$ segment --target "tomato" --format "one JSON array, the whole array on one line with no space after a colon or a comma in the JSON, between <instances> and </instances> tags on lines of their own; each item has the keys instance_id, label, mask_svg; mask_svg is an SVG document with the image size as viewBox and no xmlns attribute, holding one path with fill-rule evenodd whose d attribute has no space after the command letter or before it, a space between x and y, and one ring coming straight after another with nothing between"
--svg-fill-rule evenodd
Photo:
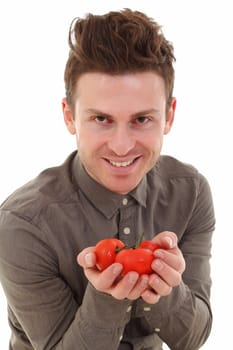
<instances>
[{"instance_id":1,"label":"tomato","mask_svg":"<svg viewBox=\"0 0 233 350\"><path fill-rule=\"evenodd\" d=\"M140 248L128 248L120 250L119 252L116 256L115 262L121 263L123 265L123 269L121 273L121 275L125 275L126 273L131 271L135 271L141 275L142 274L151 274L153 271L151 267L151 265L155 257L154 256L152 250L146 248L146 249L142 248L138 247Z\"/></svg>"},{"instance_id":2,"label":"tomato","mask_svg":"<svg viewBox=\"0 0 233 350\"><path fill-rule=\"evenodd\" d=\"M115 262L115 260L117 252L125 246L123 242L115 238L107 238L109 239L104 239L99 241L96 245L95 247L96 261L96 265L99 270L102 271Z\"/></svg>"},{"instance_id":3,"label":"tomato","mask_svg":"<svg viewBox=\"0 0 233 350\"><path fill-rule=\"evenodd\" d=\"M146 240L141 242L139 241L134 247L130 247L126 246L121 240L114 238L110 238L101 240L97 243L95 247L96 261L96 265L99 270L102 271L115 262L117 262L123 265L123 269L120 275L125 275L126 273L131 271L135 271L140 274L149 274L153 273L151 266L152 263L155 258L153 252L157 249L161 248L159 244L152 242L154 241Z\"/></svg>"},{"instance_id":4,"label":"tomato","mask_svg":"<svg viewBox=\"0 0 233 350\"><path fill-rule=\"evenodd\" d=\"M152 251L156 251L154 250L161 248L160 245L154 242L149 240L144 240L146 241L142 241L139 246L140 248L144 248L149 249Z\"/></svg>"}]
</instances>

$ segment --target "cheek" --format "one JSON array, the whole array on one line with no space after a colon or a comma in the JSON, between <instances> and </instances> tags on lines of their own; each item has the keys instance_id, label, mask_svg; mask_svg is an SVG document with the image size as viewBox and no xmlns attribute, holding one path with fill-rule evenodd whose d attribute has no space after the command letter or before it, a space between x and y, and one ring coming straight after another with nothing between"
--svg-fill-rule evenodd
<instances>
[{"instance_id":1,"label":"cheek","mask_svg":"<svg viewBox=\"0 0 233 350\"><path fill-rule=\"evenodd\" d=\"M142 138L142 143L144 146L146 148L154 153L155 152L156 154L158 150L159 151L161 147L163 139L163 135L162 131L158 131L158 132L155 133L155 132L145 135L143 139Z\"/></svg>"},{"instance_id":2,"label":"cheek","mask_svg":"<svg viewBox=\"0 0 233 350\"><path fill-rule=\"evenodd\" d=\"M82 130L82 131L76 134L77 145L79 152L79 153L86 154L86 155L92 153L98 149L100 147L101 143L101 139L94 134Z\"/></svg>"}]
</instances>

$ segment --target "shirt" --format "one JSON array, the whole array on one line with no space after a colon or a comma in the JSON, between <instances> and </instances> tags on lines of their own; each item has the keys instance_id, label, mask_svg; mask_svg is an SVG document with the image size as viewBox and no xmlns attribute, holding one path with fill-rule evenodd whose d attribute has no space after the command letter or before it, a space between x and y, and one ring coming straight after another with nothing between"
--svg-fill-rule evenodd
<instances>
[{"instance_id":1,"label":"shirt","mask_svg":"<svg viewBox=\"0 0 233 350\"><path fill-rule=\"evenodd\" d=\"M39 176L16 191L0 207L0 279L7 299L9 323L12 331L10 350L46 350L50 349L63 350L95 350L140 349L160 350L164 341L173 350L196 350L207 340L211 328L212 318L210 302L211 279L210 274L211 238L215 223L213 204L210 188L206 179L193 166L185 164L169 156L162 156L134 190L126 195L111 192L96 182L86 172L81 163L77 152L73 152L62 165L45 170ZM181 284L173 289L170 295L161 298L155 305L147 304L140 297L137 301L117 300L107 294L97 291L86 279L82 268L76 263L77 254L85 247L95 245L100 239L114 237L121 239L127 245L134 245L140 233L144 233L144 239L151 239L158 233L167 230L175 232L186 263L186 267Z\"/></svg>"}]
</instances>

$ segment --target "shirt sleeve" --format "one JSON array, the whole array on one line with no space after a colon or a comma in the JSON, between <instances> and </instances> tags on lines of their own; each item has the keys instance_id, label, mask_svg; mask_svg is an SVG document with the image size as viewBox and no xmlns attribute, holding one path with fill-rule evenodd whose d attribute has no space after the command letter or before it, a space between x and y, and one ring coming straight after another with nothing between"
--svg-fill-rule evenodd
<instances>
[{"instance_id":1,"label":"shirt sleeve","mask_svg":"<svg viewBox=\"0 0 233 350\"><path fill-rule=\"evenodd\" d=\"M18 336L24 343L25 349L29 340L34 350L46 350L50 349L63 350L109 349L116 350L119 345L124 328L130 317L129 300L119 301L104 293L97 292L91 285L87 285L82 303L78 304L77 296L74 296L70 287L58 272L57 259L51 247L46 244L42 238L42 234L39 229L26 220L3 210L1 214L0 255L0 279L8 302L11 315L14 315L15 321L11 326L14 332L18 332Z\"/></svg>"},{"instance_id":2,"label":"shirt sleeve","mask_svg":"<svg viewBox=\"0 0 233 350\"><path fill-rule=\"evenodd\" d=\"M183 253L186 263L186 269L183 275L183 282L177 287L175 287L170 295L166 297L162 297L158 303L146 309L144 302L140 301L137 306L137 311L138 316L143 316L148 324L171 349L178 350L195 350L201 347L208 337L211 329L212 321L212 315L210 301L210 292L211 284L210 269L211 247L212 234L215 224L214 212L212 198L209 186L204 177L200 176L199 186L197 190L197 195L196 204L191 216L186 230L179 243L180 248Z\"/></svg>"}]
</instances>

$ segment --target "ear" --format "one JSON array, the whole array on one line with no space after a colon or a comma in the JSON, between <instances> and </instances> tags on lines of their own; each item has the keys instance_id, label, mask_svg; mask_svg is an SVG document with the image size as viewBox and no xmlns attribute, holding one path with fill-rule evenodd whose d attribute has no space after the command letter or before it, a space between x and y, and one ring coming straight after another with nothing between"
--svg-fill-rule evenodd
<instances>
[{"instance_id":1,"label":"ear","mask_svg":"<svg viewBox=\"0 0 233 350\"><path fill-rule=\"evenodd\" d=\"M176 99L174 98L172 98L172 101L170 106L167 112L166 119L166 121L164 131L164 135L168 134L170 131L173 124L175 114L176 106Z\"/></svg>"},{"instance_id":2,"label":"ear","mask_svg":"<svg viewBox=\"0 0 233 350\"><path fill-rule=\"evenodd\" d=\"M66 98L63 98L62 101L62 107L64 119L66 125L68 130L72 135L76 134L75 122L73 112L70 106L67 102Z\"/></svg>"}]
</instances>

